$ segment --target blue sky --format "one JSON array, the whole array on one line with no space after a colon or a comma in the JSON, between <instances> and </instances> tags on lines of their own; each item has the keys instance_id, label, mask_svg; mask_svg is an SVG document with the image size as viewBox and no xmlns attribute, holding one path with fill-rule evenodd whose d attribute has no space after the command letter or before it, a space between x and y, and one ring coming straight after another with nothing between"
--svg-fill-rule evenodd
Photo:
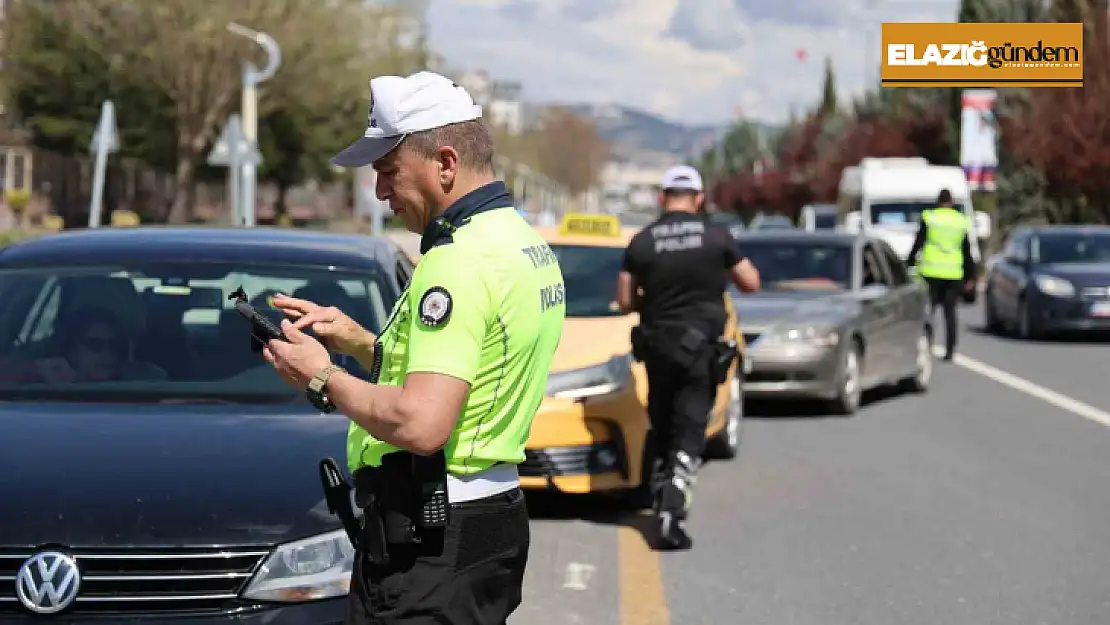
<instances>
[{"instance_id":1,"label":"blue sky","mask_svg":"<svg viewBox=\"0 0 1110 625\"><path fill-rule=\"evenodd\" d=\"M868 62L878 65L878 24L884 21L953 21L959 0L431 0L429 11L431 42L453 67L488 70L493 76L521 80L527 99L539 102L585 102L626 104L687 123L720 123L731 117L736 106L747 116L775 123L787 118L792 105L801 105L817 99L824 56L831 55L837 69L840 90L845 96L862 91ZM794 54L800 47L807 51L807 60L800 62ZM874 25L873 43L868 47L868 24Z\"/></svg>"}]
</instances>

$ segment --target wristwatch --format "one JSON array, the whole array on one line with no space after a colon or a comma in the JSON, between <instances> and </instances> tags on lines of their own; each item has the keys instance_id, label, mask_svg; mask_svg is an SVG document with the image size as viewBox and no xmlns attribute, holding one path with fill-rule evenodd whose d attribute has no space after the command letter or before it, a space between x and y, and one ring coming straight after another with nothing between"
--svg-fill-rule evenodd
<instances>
[{"instance_id":1,"label":"wristwatch","mask_svg":"<svg viewBox=\"0 0 1110 625\"><path fill-rule=\"evenodd\" d=\"M309 402L316 408L324 413L331 413L335 411L337 407L324 393L326 385L330 376L335 372L344 370L340 366L333 364L326 367L314 376L309 382L306 392L306 396Z\"/></svg>"}]
</instances>

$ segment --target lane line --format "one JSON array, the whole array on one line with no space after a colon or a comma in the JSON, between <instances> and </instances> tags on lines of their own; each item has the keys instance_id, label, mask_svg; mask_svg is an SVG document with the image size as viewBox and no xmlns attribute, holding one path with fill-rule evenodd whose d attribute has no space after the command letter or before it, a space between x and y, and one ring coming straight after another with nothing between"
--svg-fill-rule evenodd
<instances>
[{"instance_id":1,"label":"lane line","mask_svg":"<svg viewBox=\"0 0 1110 625\"><path fill-rule=\"evenodd\" d=\"M620 625L670 625L670 616L662 581L662 573L659 554L648 545L639 530L630 525L619 525L618 530L618 538L620 593ZM633 520L639 522L647 521L643 515Z\"/></svg>"},{"instance_id":2,"label":"lane line","mask_svg":"<svg viewBox=\"0 0 1110 625\"><path fill-rule=\"evenodd\" d=\"M1104 426L1110 427L1110 413L1037 384L972 358L956 353L953 359L953 363L1009 387L1045 402L1057 408L1067 411ZM934 355L943 356L943 348L934 345Z\"/></svg>"}]
</instances>

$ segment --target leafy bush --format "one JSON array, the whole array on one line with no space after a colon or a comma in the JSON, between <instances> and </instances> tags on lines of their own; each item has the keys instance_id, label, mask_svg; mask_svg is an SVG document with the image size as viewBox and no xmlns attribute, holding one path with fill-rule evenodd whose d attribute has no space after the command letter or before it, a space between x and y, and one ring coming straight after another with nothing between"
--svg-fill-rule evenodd
<instances>
[{"instance_id":1,"label":"leafy bush","mask_svg":"<svg viewBox=\"0 0 1110 625\"><path fill-rule=\"evenodd\" d=\"M7 231L0 231L0 248L4 247L27 236L24 232L16 230L9 230Z\"/></svg>"}]
</instances>

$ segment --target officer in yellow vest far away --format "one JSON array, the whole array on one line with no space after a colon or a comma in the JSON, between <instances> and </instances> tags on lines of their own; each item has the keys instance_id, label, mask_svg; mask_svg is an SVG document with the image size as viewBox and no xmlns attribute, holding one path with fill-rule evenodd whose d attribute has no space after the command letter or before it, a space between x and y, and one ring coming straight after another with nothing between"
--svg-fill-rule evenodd
<instances>
[{"instance_id":1,"label":"officer in yellow vest far away","mask_svg":"<svg viewBox=\"0 0 1110 625\"><path fill-rule=\"evenodd\" d=\"M347 493L333 498L334 487L347 484L329 458L321 463L329 505L345 523L356 547L346 620L349 625L503 624L520 603L530 539L528 517L517 474L534 415L545 395L549 370L562 333L565 314L565 287L557 258L542 238L515 210L507 185L494 179L493 146L480 109L465 90L440 74L420 72L407 77L389 76L372 79L369 129L332 162L345 167L373 165L378 174L376 191L413 233L421 233L421 260L377 338L340 311L289 297L275 297L272 303L297 321L281 324L287 341L270 340L264 354L290 385L306 390L309 400L323 412L337 411L351 419L346 454L362 522L355 524ZM327 349L309 331L332 348L367 364L370 380L361 380L333 364Z\"/></svg>"},{"instance_id":2,"label":"officer in yellow vest far away","mask_svg":"<svg viewBox=\"0 0 1110 625\"><path fill-rule=\"evenodd\" d=\"M975 278L976 274L975 265L971 252L969 221L966 214L953 206L953 196L947 188L938 194L937 207L922 212L920 226L908 258L909 266L917 266L918 274L928 283L933 313L939 304L943 310L946 332L946 348L944 360L952 360L957 337L957 303L964 290L976 288Z\"/></svg>"}]
</instances>

